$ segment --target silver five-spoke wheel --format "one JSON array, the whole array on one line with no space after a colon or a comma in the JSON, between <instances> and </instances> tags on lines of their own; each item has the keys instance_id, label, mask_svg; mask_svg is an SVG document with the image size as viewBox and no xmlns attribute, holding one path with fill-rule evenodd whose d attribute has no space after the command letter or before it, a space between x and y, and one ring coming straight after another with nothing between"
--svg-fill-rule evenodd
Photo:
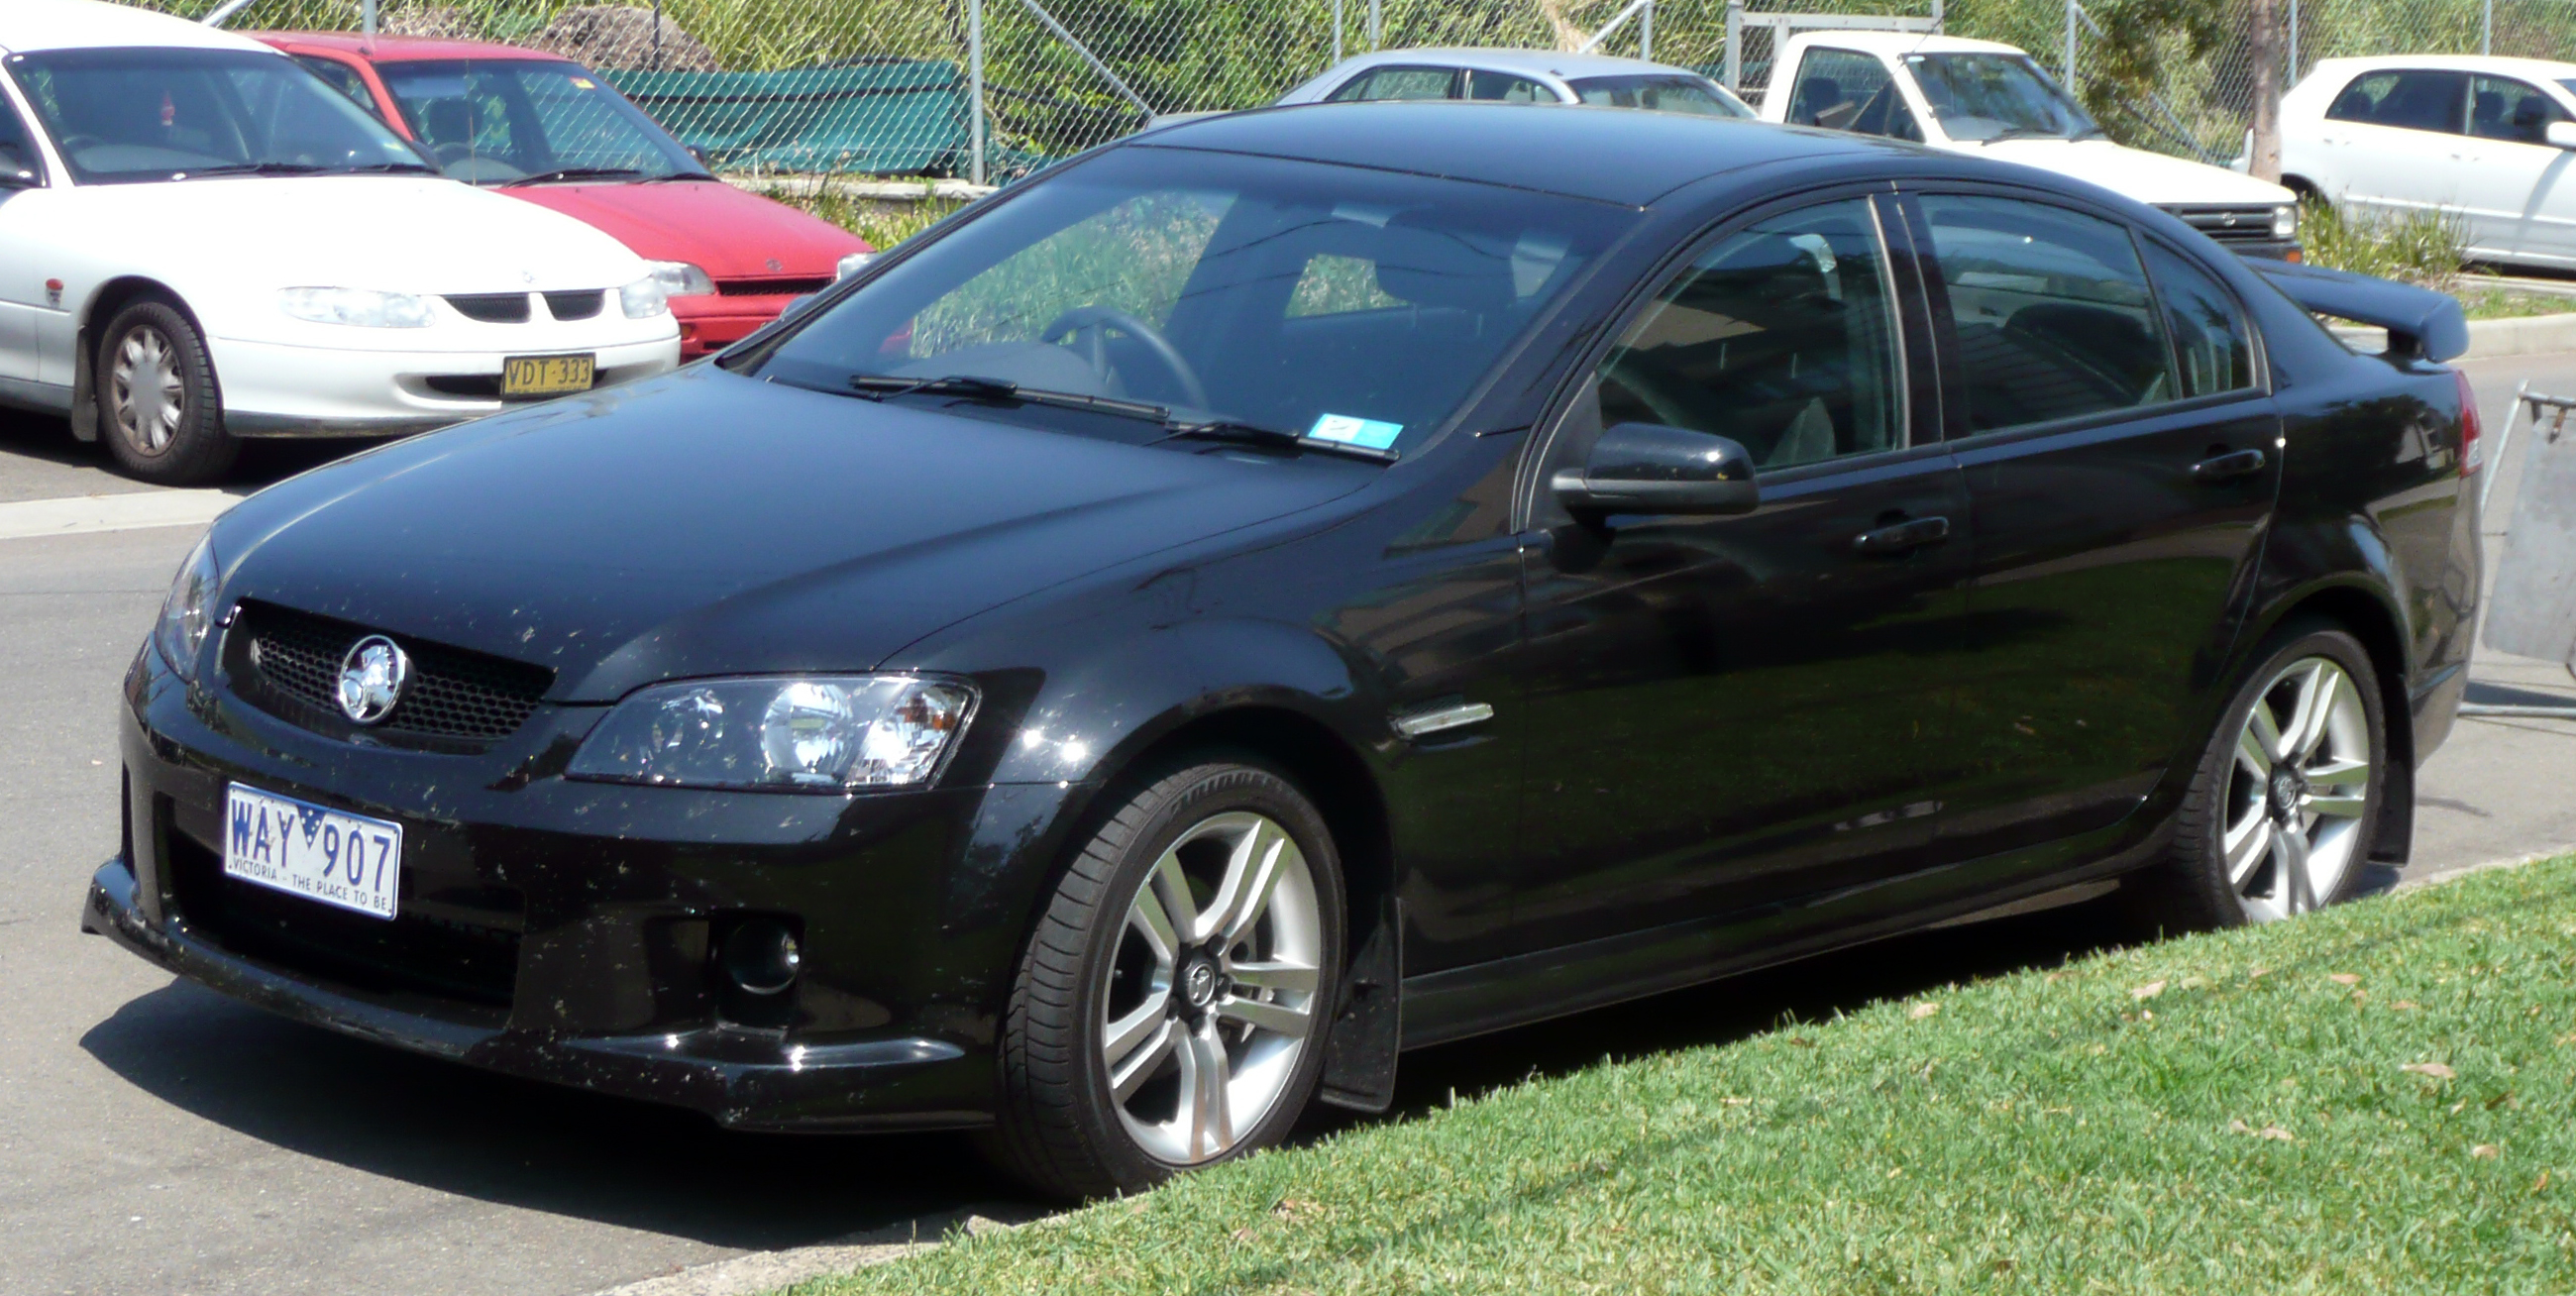
<instances>
[{"instance_id":1,"label":"silver five-spoke wheel","mask_svg":"<svg viewBox=\"0 0 2576 1296\"><path fill-rule=\"evenodd\" d=\"M110 375L109 408L116 432L134 449L146 455L161 455L176 437L186 416L186 383L171 339L157 327L144 323L128 329L116 346Z\"/></svg>"},{"instance_id":2,"label":"silver five-spoke wheel","mask_svg":"<svg viewBox=\"0 0 2576 1296\"><path fill-rule=\"evenodd\" d=\"M2313 909L2336 894L2356 860L2372 771L2371 728L2361 695L2347 671L2327 656L2305 656L2279 669L2258 695L2239 734L2227 788L2220 845L2229 882L2249 921L2271 921Z\"/></svg>"},{"instance_id":3,"label":"silver five-spoke wheel","mask_svg":"<svg viewBox=\"0 0 2576 1296\"><path fill-rule=\"evenodd\" d=\"M1262 814L1230 810L1188 827L1155 861L1130 901L1116 953L1105 969L1100 1045L1119 1119L1138 1146L1175 1167L1198 1164L1226 1155L1271 1112L1295 1077L1313 1031L1324 935L1314 880L1305 857L1287 831Z\"/></svg>"}]
</instances>

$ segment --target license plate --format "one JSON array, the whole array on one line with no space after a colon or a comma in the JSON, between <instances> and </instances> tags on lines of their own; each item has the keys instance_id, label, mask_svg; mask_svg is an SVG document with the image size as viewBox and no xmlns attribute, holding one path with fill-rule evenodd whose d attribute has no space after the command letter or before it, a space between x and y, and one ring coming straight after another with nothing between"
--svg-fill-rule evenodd
<instances>
[{"instance_id":1,"label":"license plate","mask_svg":"<svg viewBox=\"0 0 2576 1296\"><path fill-rule=\"evenodd\" d=\"M395 916L401 858L401 824L337 811L237 785L229 785L225 821L224 872L232 877L386 920Z\"/></svg>"},{"instance_id":2,"label":"license plate","mask_svg":"<svg viewBox=\"0 0 2576 1296\"><path fill-rule=\"evenodd\" d=\"M593 354L571 354L567 355L505 357L500 393L505 397L545 396L587 391L595 385L596 362Z\"/></svg>"}]
</instances>

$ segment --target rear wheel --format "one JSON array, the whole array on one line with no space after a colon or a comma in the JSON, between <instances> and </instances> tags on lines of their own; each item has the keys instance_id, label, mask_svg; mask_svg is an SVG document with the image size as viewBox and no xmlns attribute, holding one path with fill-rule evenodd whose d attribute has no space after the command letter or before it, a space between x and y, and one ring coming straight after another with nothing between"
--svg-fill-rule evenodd
<instances>
[{"instance_id":1,"label":"rear wheel","mask_svg":"<svg viewBox=\"0 0 2576 1296\"><path fill-rule=\"evenodd\" d=\"M1218 1163L1279 1142L1292 1129L1315 1086L1342 958L1343 898L1335 847L1312 803L1286 778L1259 765L1211 760L1180 769L1129 797L1092 838L1062 878L1021 963L1002 1038L1003 1110L987 1147L1004 1168L1051 1195L1082 1199L1148 1188L1181 1171Z\"/></svg>"},{"instance_id":2,"label":"rear wheel","mask_svg":"<svg viewBox=\"0 0 2576 1296\"><path fill-rule=\"evenodd\" d=\"M2313 623L2284 633L2240 689L2202 762L2179 816L2172 856L2163 866L2134 877L2128 886L2146 919L2162 929L2182 930L2274 921L2350 898L2363 884L2385 781L2385 722L2376 675L2365 649L2346 632Z\"/></svg>"},{"instance_id":3,"label":"rear wheel","mask_svg":"<svg viewBox=\"0 0 2576 1296\"><path fill-rule=\"evenodd\" d=\"M114 457L127 474L162 485L195 485L217 479L233 466L241 443L225 431L213 366L201 335L186 315L165 299L145 298L118 310L101 334L93 372L100 425Z\"/></svg>"}]
</instances>

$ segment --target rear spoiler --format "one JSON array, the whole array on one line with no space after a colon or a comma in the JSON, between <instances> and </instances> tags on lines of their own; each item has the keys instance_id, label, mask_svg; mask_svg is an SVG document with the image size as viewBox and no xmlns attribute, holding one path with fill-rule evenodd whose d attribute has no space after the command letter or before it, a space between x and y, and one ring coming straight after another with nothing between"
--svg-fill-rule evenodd
<instances>
[{"instance_id":1,"label":"rear spoiler","mask_svg":"<svg viewBox=\"0 0 2576 1296\"><path fill-rule=\"evenodd\" d=\"M2455 298L2436 291L2349 272L2296 263L2248 258L2243 262L2307 311L2387 330L2390 353L2417 356L2436 362L2451 360L2468 350L2469 336L2463 310Z\"/></svg>"}]
</instances>

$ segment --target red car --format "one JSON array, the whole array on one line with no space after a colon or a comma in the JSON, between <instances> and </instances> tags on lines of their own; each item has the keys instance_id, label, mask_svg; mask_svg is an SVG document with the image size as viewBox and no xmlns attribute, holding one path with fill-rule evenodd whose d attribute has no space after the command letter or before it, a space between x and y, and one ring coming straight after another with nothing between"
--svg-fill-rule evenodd
<instances>
[{"instance_id":1,"label":"red car","mask_svg":"<svg viewBox=\"0 0 2576 1296\"><path fill-rule=\"evenodd\" d=\"M252 35L287 53L424 148L451 178L495 189L577 218L612 235L655 266L680 325L683 362L720 349L776 317L793 299L828 286L853 259L872 252L867 243L833 224L719 181L681 144L588 68L549 53L483 42L329 33L273 32Z\"/></svg>"}]
</instances>

